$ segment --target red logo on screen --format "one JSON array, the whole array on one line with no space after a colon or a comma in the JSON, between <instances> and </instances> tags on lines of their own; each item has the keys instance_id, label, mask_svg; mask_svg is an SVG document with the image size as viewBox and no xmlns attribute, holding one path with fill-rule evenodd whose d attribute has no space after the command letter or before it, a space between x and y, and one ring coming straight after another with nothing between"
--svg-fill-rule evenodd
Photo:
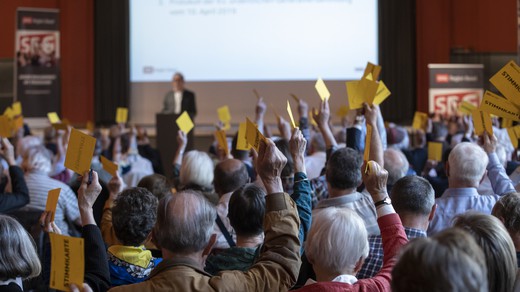
<instances>
[{"instance_id":1,"label":"red logo on screen","mask_svg":"<svg viewBox=\"0 0 520 292\"><path fill-rule=\"evenodd\" d=\"M26 16L22 18L22 24L32 24L33 20L32 17L28 16Z\"/></svg>"},{"instance_id":2,"label":"red logo on screen","mask_svg":"<svg viewBox=\"0 0 520 292\"><path fill-rule=\"evenodd\" d=\"M455 115L458 111L459 104L463 101L466 101L478 107L480 103L480 91L468 91L464 92L444 93L437 94L433 96L433 112L441 114Z\"/></svg>"},{"instance_id":3,"label":"red logo on screen","mask_svg":"<svg viewBox=\"0 0 520 292\"><path fill-rule=\"evenodd\" d=\"M449 74L436 74L435 79L436 77L436 82L439 83L448 83L449 81Z\"/></svg>"}]
</instances>

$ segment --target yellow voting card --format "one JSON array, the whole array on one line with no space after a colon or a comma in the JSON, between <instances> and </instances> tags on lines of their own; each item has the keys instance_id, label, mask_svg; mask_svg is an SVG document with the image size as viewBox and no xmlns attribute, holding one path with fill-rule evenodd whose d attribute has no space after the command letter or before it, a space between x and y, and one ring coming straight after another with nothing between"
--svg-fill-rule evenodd
<instances>
[{"instance_id":1,"label":"yellow voting card","mask_svg":"<svg viewBox=\"0 0 520 292\"><path fill-rule=\"evenodd\" d=\"M330 93L326 86L324 82L321 78L318 78L317 82L315 84L315 88L317 91L321 99L322 100L326 100L330 98Z\"/></svg>"},{"instance_id":2,"label":"yellow voting card","mask_svg":"<svg viewBox=\"0 0 520 292\"><path fill-rule=\"evenodd\" d=\"M493 135L492 122L490 114L484 111L477 109L472 112L473 123L474 125L475 134L478 135L482 135L484 131L486 131L491 135Z\"/></svg>"},{"instance_id":3,"label":"yellow voting card","mask_svg":"<svg viewBox=\"0 0 520 292\"><path fill-rule=\"evenodd\" d=\"M515 105L504 98L498 95L486 90L482 101L480 107L480 109L494 115L504 118L513 120L520 121L520 111Z\"/></svg>"},{"instance_id":4,"label":"yellow voting card","mask_svg":"<svg viewBox=\"0 0 520 292\"><path fill-rule=\"evenodd\" d=\"M176 121L177 125L181 131L182 131L186 134L187 134L193 129L194 125L187 111L184 111L177 119Z\"/></svg>"},{"instance_id":5,"label":"yellow voting card","mask_svg":"<svg viewBox=\"0 0 520 292\"><path fill-rule=\"evenodd\" d=\"M477 107L473 104L467 101L463 101L459 104L458 111L461 113L465 115L472 115L472 113Z\"/></svg>"},{"instance_id":6,"label":"yellow voting card","mask_svg":"<svg viewBox=\"0 0 520 292\"><path fill-rule=\"evenodd\" d=\"M51 288L63 291L70 291L69 285L72 283L79 287L82 287L84 279L84 267L85 263L84 254L84 238L79 238L66 236L53 233L49 233L51 244L51 258L50 285Z\"/></svg>"},{"instance_id":7,"label":"yellow voting card","mask_svg":"<svg viewBox=\"0 0 520 292\"><path fill-rule=\"evenodd\" d=\"M237 142L236 149L239 150L249 151L251 148L251 146L247 143L246 134L247 123L245 122L239 124L239 128L237 136Z\"/></svg>"},{"instance_id":8,"label":"yellow voting card","mask_svg":"<svg viewBox=\"0 0 520 292\"><path fill-rule=\"evenodd\" d=\"M417 129L423 129L427 126L426 125L428 119L428 115L426 113L420 112L416 111L418 112L415 112L412 125L412 128Z\"/></svg>"},{"instance_id":9,"label":"yellow voting card","mask_svg":"<svg viewBox=\"0 0 520 292\"><path fill-rule=\"evenodd\" d=\"M229 153L227 140L226 133L224 130L217 130L215 133L216 139L217 137L217 142L221 149L222 149L225 151L225 155L227 155Z\"/></svg>"},{"instance_id":10,"label":"yellow voting card","mask_svg":"<svg viewBox=\"0 0 520 292\"><path fill-rule=\"evenodd\" d=\"M513 126L513 121L511 119L503 118L502 119L501 124L501 128L509 128Z\"/></svg>"},{"instance_id":11,"label":"yellow voting card","mask_svg":"<svg viewBox=\"0 0 520 292\"><path fill-rule=\"evenodd\" d=\"M256 125L247 118L246 119L246 139L250 146L251 145L257 152L259 149L260 143L261 141L266 139L260 131L258 130Z\"/></svg>"},{"instance_id":12,"label":"yellow voting card","mask_svg":"<svg viewBox=\"0 0 520 292\"><path fill-rule=\"evenodd\" d=\"M58 188L48 191L48 195L46 203L45 211L52 211L52 214L51 221L54 221L55 214L57 206L60 193L61 192L61 188Z\"/></svg>"},{"instance_id":13,"label":"yellow voting card","mask_svg":"<svg viewBox=\"0 0 520 292\"><path fill-rule=\"evenodd\" d=\"M438 142L428 142L428 158L429 160L442 161L442 152L443 144Z\"/></svg>"},{"instance_id":14,"label":"yellow voting card","mask_svg":"<svg viewBox=\"0 0 520 292\"><path fill-rule=\"evenodd\" d=\"M378 85L378 88L375 97L373 101L373 104L378 105L382 103L387 98L391 95L391 93L384 83L383 81L380 81Z\"/></svg>"},{"instance_id":15,"label":"yellow voting card","mask_svg":"<svg viewBox=\"0 0 520 292\"><path fill-rule=\"evenodd\" d=\"M64 165L68 168L80 175L82 175L90 169L90 167L96 143L96 139L93 137L83 133L80 131L73 128L71 132Z\"/></svg>"},{"instance_id":16,"label":"yellow voting card","mask_svg":"<svg viewBox=\"0 0 520 292\"><path fill-rule=\"evenodd\" d=\"M51 124L60 123L61 121L57 113L55 112L50 112L46 114L48 115L47 116L49 120L49 121Z\"/></svg>"},{"instance_id":17,"label":"yellow voting card","mask_svg":"<svg viewBox=\"0 0 520 292\"><path fill-rule=\"evenodd\" d=\"M341 105L343 106L340 106L336 112L336 115L342 118L346 116L347 116L347 115L349 111L349 107L345 105Z\"/></svg>"},{"instance_id":18,"label":"yellow voting card","mask_svg":"<svg viewBox=\"0 0 520 292\"><path fill-rule=\"evenodd\" d=\"M365 142L364 157L364 161L369 161L370 159L369 155L370 155L371 140L372 136L372 132L373 130L371 125L370 124L366 124L366 131L367 129Z\"/></svg>"},{"instance_id":19,"label":"yellow voting card","mask_svg":"<svg viewBox=\"0 0 520 292\"><path fill-rule=\"evenodd\" d=\"M361 95L359 94L358 93L357 89L359 81L350 81L346 82L346 87L348 96L349 106L350 109L358 109L363 107L363 104L364 100L363 100Z\"/></svg>"},{"instance_id":20,"label":"yellow voting card","mask_svg":"<svg viewBox=\"0 0 520 292\"><path fill-rule=\"evenodd\" d=\"M372 76L373 80L377 80L381 71L381 66L373 64L374 63L368 62L367 61L367 65L363 74L363 77L361 78L366 78L370 73Z\"/></svg>"},{"instance_id":21,"label":"yellow voting card","mask_svg":"<svg viewBox=\"0 0 520 292\"><path fill-rule=\"evenodd\" d=\"M10 119L12 119L14 117L14 113L11 107L7 107L4 112L3 115L9 118Z\"/></svg>"},{"instance_id":22,"label":"yellow voting card","mask_svg":"<svg viewBox=\"0 0 520 292\"><path fill-rule=\"evenodd\" d=\"M117 175L117 172L119 168L118 165L113 162L107 158L101 155L100 157L100 161L102 165L104 170L114 177Z\"/></svg>"},{"instance_id":23,"label":"yellow voting card","mask_svg":"<svg viewBox=\"0 0 520 292\"><path fill-rule=\"evenodd\" d=\"M12 105L12 109L14 117L15 116L22 115L22 107L21 102L15 102Z\"/></svg>"},{"instance_id":24,"label":"yellow voting card","mask_svg":"<svg viewBox=\"0 0 520 292\"><path fill-rule=\"evenodd\" d=\"M517 105L520 105L520 67L512 60L498 71L490 80L491 83L511 102Z\"/></svg>"},{"instance_id":25,"label":"yellow voting card","mask_svg":"<svg viewBox=\"0 0 520 292\"><path fill-rule=\"evenodd\" d=\"M507 131L511 142L514 148L517 149L519 145L518 143L520 138L520 125L516 125L518 126L507 128Z\"/></svg>"},{"instance_id":26,"label":"yellow voting card","mask_svg":"<svg viewBox=\"0 0 520 292\"><path fill-rule=\"evenodd\" d=\"M68 126L67 124L63 123L54 123L56 124L52 124L52 127L56 130L67 130Z\"/></svg>"},{"instance_id":27,"label":"yellow voting card","mask_svg":"<svg viewBox=\"0 0 520 292\"><path fill-rule=\"evenodd\" d=\"M219 107L217 110L218 116L220 121L223 123L229 122L231 119L230 110L229 112L229 108L226 104L225 106Z\"/></svg>"},{"instance_id":28,"label":"yellow voting card","mask_svg":"<svg viewBox=\"0 0 520 292\"><path fill-rule=\"evenodd\" d=\"M118 107L116 111L116 123L120 124L121 123L126 123L128 119L128 108L124 107Z\"/></svg>"},{"instance_id":29,"label":"yellow voting card","mask_svg":"<svg viewBox=\"0 0 520 292\"><path fill-rule=\"evenodd\" d=\"M366 102L371 105L372 104L378 89L379 85L379 84L369 78L367 78L372 76L370 73L367 77L362 79L358 82L356 91L362 101Z\"/></svg>"},{"instance_id":30,"label":"yellow voting card","mask_svg":"<svg viewBox=\"0 0 520 292\"><path fill-rule=\"evenodd\" d=\"M12 130L11 123L8 117L4 115L0 116L0 136L3 137L11 137L12 135Z\"/></svg>"},{"instance_id":31,"label":"yellow voting card","mask_svg":"<svg viewBox=\"0 0 520 292\"><path fill-rule=\"evenodd\" d=\"M287 99L287 112L290 118L290 121L293 129L297 127L296 126L293 116L292 110L290 104L290 103Z\"/></svg>"}]
</instances>

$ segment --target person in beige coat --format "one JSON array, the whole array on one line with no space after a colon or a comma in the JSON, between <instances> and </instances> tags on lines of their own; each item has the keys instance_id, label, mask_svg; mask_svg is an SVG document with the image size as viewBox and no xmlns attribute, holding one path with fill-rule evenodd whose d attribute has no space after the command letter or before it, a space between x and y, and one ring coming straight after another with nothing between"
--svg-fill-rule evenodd
<instances>
[{"instance_id":1,"label":"person in beige coat","mask_svg":"<svg viewBox=\"0 0 520 292\"><path fill-rule=\"evenodd\" d=\"M193 191L183 191L166 198L159 203L157 222L153 232L154 240L162 250L163 260L151 273L149 279L138 284L115 287L109 291L287 291L296 281L300 265L299 221L296 206L288 194L284 193L280 174L287 160L271 140L261 141L256 164L256 169L266 189L266 212L264 220L265 237L261 253L256 263L248 271L225 271L212 276L204 272L204 260L215 240L215 236L212 233L216 215L216 208L201 195Z\"/></svg>"}]
</instances>

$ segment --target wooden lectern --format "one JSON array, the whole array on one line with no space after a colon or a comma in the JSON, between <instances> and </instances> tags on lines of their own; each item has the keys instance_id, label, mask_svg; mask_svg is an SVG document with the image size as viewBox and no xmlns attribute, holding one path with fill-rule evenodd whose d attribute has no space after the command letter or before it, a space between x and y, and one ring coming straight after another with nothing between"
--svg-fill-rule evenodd
<instances>
[{"instance_id":1,"label":"wooden lectern","mask_svg":"<svg viewBox=\"0 0 520 292\"><path fill-rule=\"evenodd\" d=\"M177 118L181 115L177 114L170 114L156 113L156 144L157 148L160 153L164 171L166 177L171 177L172 169L172 163L177 147L177 133L179 129L176 122ZM188 135L188 144L186 148L186 151L193 149L194 141L194 128Z\"/></svg>"}]
</instances>

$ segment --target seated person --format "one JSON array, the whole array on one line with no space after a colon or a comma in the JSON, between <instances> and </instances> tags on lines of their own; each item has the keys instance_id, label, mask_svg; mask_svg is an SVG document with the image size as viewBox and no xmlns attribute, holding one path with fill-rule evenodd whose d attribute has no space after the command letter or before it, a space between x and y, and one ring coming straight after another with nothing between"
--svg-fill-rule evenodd
<instances>
[{"instance_id":1,"label":"seated person","mask_svg":"<svg viewBox=\"0 0 520 292\"><path fill-rule=\"evenodd\" d=\"M110 270L111 286L117 286L141 282L148 277L152 269L156 267L161 260L152 256L151 252L144 247L144 243L148 240L151 231L156 221L158 199L146 189L137 187L128 189L120 193L114 202L112 209L112 223L115 234L121 245L113 245L108 248L108 261Z\"/></svg>"},{"instance_id":2,"label":"seated person","mask_svg":"<svg viewBox=\"0 0 520 292\"><path fill-rule=\"evenodd\" d=\"M450 228L439 233L430 238L416 238L405 247L392 272L392 291L397 292L413 291L420 292L432 291L455 292L461 291L474 292L483 292L488 291L488 282L486 264L483 252L473 238L466 231L456 228Z\"/></svg>"},{"instance_id":3,"label":"seated person","mask_svg":"<svg viewBox=\"0 0 520 292\"><path fill-rule=\"evenodd\" d=\"M487 274L489 291L518 291L513 289L518 268L517 267L516 254L513 242L504 226L496 217L471 211L459 215L454 218L453 226L463 229L469 232L483 251L487 268Z\"/></svg>"},{"instance_id":4,"label":"seated person","mask_svg":"<svg viewBox=\"0 0 520 292\"><path fill-rule=\"evenodd\" d=\"M213 277L203 271L204 259L216 238L211 234L217 213L215 207L200 194L192 190L186 190L167 197L160 202L157 220L153 233L154 241L161 247L164 258L145 281L137 284L115 287L110 291L272 291L286 291L295 283L301 261L299 253L300 247L298 236L298 214L295 204L283 190L280 174L286 160L271 140L262 140L256 161L256 169L266 189L266 210L264 220L265 239L262 250L255 264L246 271L224 271Z\"/></svg>"},{"instance_id":5,"label":"seated person","mask_svg":"<svg viewBox=\"0 0 520 292\"><path fill-rule=\"evenodd\" d=\"M359 290L368 291L390 291L390 274L396 260L395 258L401 247L408 241L399 217L395 212L389 200L386 189L387 171L374 161L370 161L368 171L365 171L365 163L362 167L363 180L377 210L378 222L382 237L384 252L384 262L381 271L372 278L359 280L354 276L360 270L364 260L368 256L369 250L367 231L360 216L354 211L347 208L330 207L323 210L315 215L305 245L305 250L307 257L315 272L317 283L313 280L308 280L305 286L295 291L355 291Z\"/></svg>"},{"instance_id":6,"label":"seated person","mask_svg":"<svg viewBox=\"0 0 520 292\"><path fill-rule=\"evenodd\" d=\"M242 187L233 193L229 202L228 216L231 224L236 233L236 246L223 250L215 255L211 255L207 258L205 269L208 273L214 275L223 270L238 270L245 271L253 264L256 257L259 253L258 247L263 243L263 219L265 212L265 191L254 184L249 184Z\"/></svg>"},{"instance_id":7,"label":"seated person","mask_svg":"<svg viewBox=\"0 0 520 292\"><path fill-rule=\"evenodd\" d=\"M509 193L504 196L500 198L493 208L492 211L492 215L498 218L504 225L511 237L515 246L516 252L517 264L520 269L520 193Z\"/></svg>"}]
</instances>

